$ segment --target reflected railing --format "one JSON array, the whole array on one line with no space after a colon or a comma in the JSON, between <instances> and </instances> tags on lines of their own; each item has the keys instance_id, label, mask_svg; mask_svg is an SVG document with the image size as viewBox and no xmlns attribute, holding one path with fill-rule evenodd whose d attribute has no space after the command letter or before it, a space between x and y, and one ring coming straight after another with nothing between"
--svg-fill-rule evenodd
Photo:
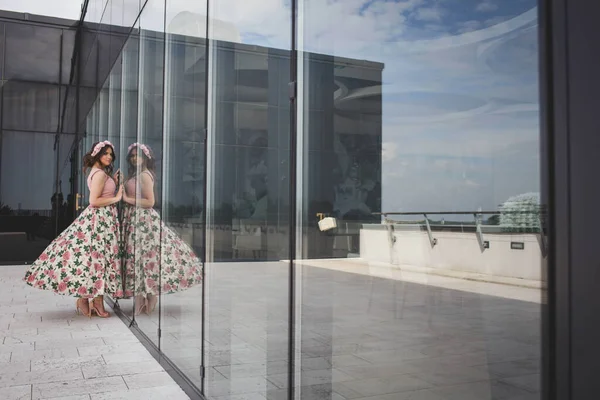
<instances>
[{"instance_id":1,"label":"reflected railing","mask_svg":"<svg viewBox=\"0 0 600 400\"><path fill-rule=\"evenodd\" d=\"M395 230L417 225L422 226L426 231L432 248L438 244L438 239L433 233L437 231L465 232L474 232L482 252L489 248L489 243L485 239L484 234L536 234L542 255L545 259L548 251L546 235L544 214L543 206L536 210L464 211L416 211L408 212L392 211L373 213L373 215L381 216L390 236L391 241L395 241L393 234ZM469 215L473 217L473 221L460 220L446 223L445 219L439 219L433 223L430 216L465 216ZM422 216L423 220L403 220L391 219L395 217L413 217ZM511 217L507 223L502 221L503 216ZM488 216L487 220L484 221L484 216Z\"/></svg>"},{"instance_id":2,"label":"reflected railing","mask_svg":"<svg viewBox=\"0 0 600 400\"><path fill-rule=\"evenodd\" d=\"M425 211L403 212L397 212L393 211L373 213L373 215L382 217L382 223L387 227L389 244L393 247L396 241L395 232L399 230L408 230L417 227L426 231L431 249L440 243L434 232L448 232L475 233L482 254L489 248L489 242L485 240L485 234L532 234L537 237L542 257L546 259L548 250L544 207L538 205L537 209L521 210L510 210L488 211L479 210L473 211L441 211L429 212ZM472 216L472 221L460 218L456 221L446 222L444 218L435 219L431 216ZM409 217L424 217L421 219L406 219ZM510 243L516 249L519 245ZM404 216L404 220L398 219Z\"/></svg>"}]
</instances>

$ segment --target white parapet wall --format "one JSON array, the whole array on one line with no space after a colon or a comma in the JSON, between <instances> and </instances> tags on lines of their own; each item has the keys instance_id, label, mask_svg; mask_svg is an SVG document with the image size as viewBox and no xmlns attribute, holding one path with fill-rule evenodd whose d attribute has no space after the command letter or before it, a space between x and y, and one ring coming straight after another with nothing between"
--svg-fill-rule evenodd
<instances>
[{"instance_id":1,"label":"white parapet wall","mask_svg":"<svg viewBox=\"0 0 600 400\"><path fill-rule=\"evenodd\" d=\"M437 244L432 247L426 230L410 229L394 230L395 242L391 244L389 233L385 225L366 225L360 232L360 257L366 261L381 262L400 266L404 265L450 271L457 271L501 277L541 281L542 275L542 256L537 234L484 233L482 238L489 243L489 247L482 251L475 233L449 232L432 232ZM514 249L510 246L512 242L524 244L524 249Z\"/></svg>"}]
</instances>

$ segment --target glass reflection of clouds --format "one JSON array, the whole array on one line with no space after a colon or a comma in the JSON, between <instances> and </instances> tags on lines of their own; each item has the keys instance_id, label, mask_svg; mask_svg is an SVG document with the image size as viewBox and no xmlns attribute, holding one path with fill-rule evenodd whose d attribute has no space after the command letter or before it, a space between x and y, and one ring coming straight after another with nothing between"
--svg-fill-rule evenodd
<instances>
[{"instance_id":1,"label":"glass reflection of clouds","mask_svg":"<svg viewBox=\"0 0 600 400\"><path fill-rule=\"evenodd\" d=\"M537 3L532 0L449 0L442 2L423 0L389 1L339 0L330 2L299 1L299 51L384 63L383 84L356 88L347 85L342 70L336 71L335 107L338 115L352 112L352 99L383 101L383 209L401 211L430 209L455 210L494 208L511 196L526 191L537 191L539 187L537 153L538 134ZM290 1L225 0L218 3L218 8L232 12L215 12L220 19L211 23L223 39L267 47L289 48ZM201 37L205 31L205 15L185 16L186 24L176 24L189 34L195 29L183 27L195 25ZM520 170L518 183L511 178ZM447 196L435 195L446 190ZM330 23L331 16L335 16L336 23Z\"/></svg>"}]
</instances>

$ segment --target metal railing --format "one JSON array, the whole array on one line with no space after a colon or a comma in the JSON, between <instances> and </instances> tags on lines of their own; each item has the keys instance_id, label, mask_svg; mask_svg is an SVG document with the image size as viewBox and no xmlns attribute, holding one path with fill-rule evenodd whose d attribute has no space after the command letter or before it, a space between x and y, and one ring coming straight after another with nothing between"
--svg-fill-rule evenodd
<instances>
[{"instance_id":1,"label":"metal railing","mask_svg":"<svg viewBox=\"0 0 600 400\"><path fill-rule=\"evenodd\" d=\"M402 221L397 221L388 217L393 216L424 216L423 222L425 226L431 247L434 248L438 243L438 238L435 238L433 232L429 216L434 215L472 215L474 219L473 223L475 228L475 233L482 253L489 247L489 242L485 241L483 229L483 215L537 215L537 226L531 228L537 228L537 232L532 232L537 236L542 256L545 258L547 254L547 242L545 225L545 214L544 207L540 205L539 210L525 210L521 211L515 210L483 211L441 211L425 212L421 211L407 212L378 212L372 214L381 216L385 225L386 224L391 247L395 243L396 239L394 234L395 226L402 223ZM420 224L420 221L409 221L413 224Z\"/></svg>"}]
</instances>

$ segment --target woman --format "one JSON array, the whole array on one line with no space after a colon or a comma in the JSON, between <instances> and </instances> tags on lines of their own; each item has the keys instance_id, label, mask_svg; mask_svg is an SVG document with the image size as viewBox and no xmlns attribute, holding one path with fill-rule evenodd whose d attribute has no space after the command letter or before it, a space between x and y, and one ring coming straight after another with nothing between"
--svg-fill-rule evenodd
<instances>
[{"instance_id":1,"label":"woman","mask_svg":"<svg viewBox=\"0 0 600 400\"><path fill-rule=\"evenodd\" d=\"M202 281L202 264L191 248L174 232L162 223L159 215L153 208L155 201L154 196L155 160L150 148L144 144L134 143L128 147L128 178L125 184L123 199L126 204L123 220L126 280L126 296L135 293L135 314L138 315L143 311L149 314L154 310L160 293L167 294L184 290Z\"/></svg>"},{"instance_id":2,"label":"woman","mask_svg":"<svg viewBox=\"0 0 600 400\"><path fill-rule=\"evenodd\" d=\"M87 181L89 192L89 205L76 220L53 241L30 267L24 278L29 285L39 289L50 290L62 295L71 295L77 297L76 310L91 318L93 312L104 318L111 316L104 308L103 295L108 294L114 297L122 297L119 243L119 225L116 204L121 200L123 191L122 184L116 191L119 171L111 178L115 156L114 147L109 141L96 142L83 159L84 173L91 169ZM93 299L90 305L89 299Z\"/></svg>"}]
</instances>

